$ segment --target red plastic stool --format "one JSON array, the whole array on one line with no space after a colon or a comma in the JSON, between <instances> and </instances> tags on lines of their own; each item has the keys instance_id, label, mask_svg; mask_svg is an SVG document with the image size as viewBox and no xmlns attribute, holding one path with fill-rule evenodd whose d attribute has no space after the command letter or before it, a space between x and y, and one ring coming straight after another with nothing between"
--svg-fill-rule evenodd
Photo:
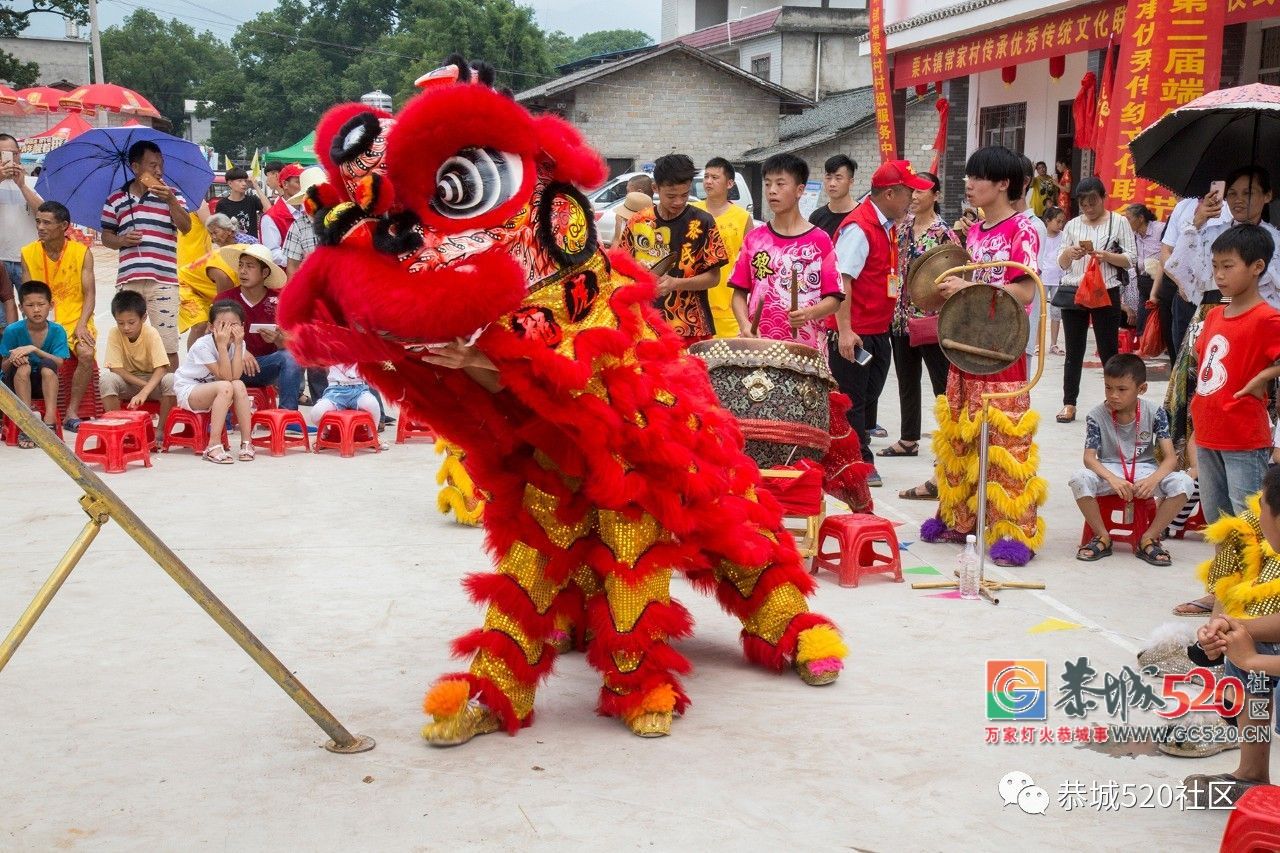
<instances>
[{"instance_id":1,"label":"red plastic stool","mask_svg":"<svg viewBox=\"0 0 1280 853\"><path fill-rule=\"evenodd\" d=\"M811 572L816 575L819 569L827 569L837 573L841 587L857 587L863 575L882 573L891 574L895 582L903 582L902 570L898 542L893 524L878 516L867 514L841 514L827 517L821 524L816 542L817 552L813 558ZM839 542L839 550L832 552L823 551L823 544L831 536ZM885 555L874 549L877 542L888 546L889 554Z\"/></svg>"},{"instance_id":2,"label":"red plastic stool","mask_svg":"<svg viewBox=\"0 0 1280 853\"><path fill-rule=\"evenodd\" d=\"M264 387L247 387L246 389L253 409L258 410L276 409L278 406L278 401L277 392L274 386L268 386Z\"/></svg>"},{"instance_id":3,"label":"red plastic stool","mask_svg":"<svg viewBox=\"0 0 1280 853\"><path fill-rule=\"evenodd\" d=\"M154 443L156 435L155 421L153 419L153 413L141 407L137 409L121 409L106 413L104 417L134 421L138 422L144 426L148 442Z\"/></svg>"},{"instance_id":4,"label":"red plastic stool","mask_svg":"<svg viewBox=\"0 0 1280 853\"><path fill-rule=\"evenodd\" d=\"M211 431L211 416L209 412L197 413L176 406L170 412L164 427L162 452L168 452L171 446L190 447L195 455L202 455L207 446ZM223 437L223 447L230 450L229 438L224 430ZM181 431L175 432L174 427L179 427Z\"/></svg>"},{"instance_id":5,"label":"red plastic stool","mask_svg":"<svg viewBox=\"0 0 1280 853\"><path fill-rule=\"evenodd\" d=\"M1133 521L1129 523L1124 522L1123 517L1125 502L1115 494L1096 497L1104 524L1113 541L1120 541L1128 543L1136 555L1139 545L1139 540L1148 528L1155 516L1156 506L1154 499L1138 500L1133 501ZM1095 535L1087 523L1083 527L1080 547L1088 543Z\"/></svg>"},{"instance_id":6,"label":"red plastic stool","mask_svg":"<svg viewBox=\"0 0 1280 853\"><path fill-rule=\"evenodd\" d=\"M123 473L129 461L142 461L145 467L151 467L150 447L144 423L136 417L122 418L113 417L83 421L77 433L75 453L83 462L104 464L105 473ZM88 447L89 439L96 439L96 447Z\"/></svg>"},{"instance_id":7,"label":"red plastic stool","mask_svg":"<svg viewBox=\"0 0 1280 853\"><path fill-rule=\"evenodd\" d=\"M20 431L17 424L6 416L3 420L3 438L6 445L17 446ZM45 412L43 400L32 400L31 410L42 418ZM56 434L60 439L64 439L61 423L61 419L52 426Z\"/></svg>"},{"instance_id":8,"label":"red plastic stool","mask_svg":"<svg viewBox=\"0 0 1280 853\"><path fill-rule=\"evenodd\" d=\"M402 444L412 438L424 438L434 442L436 436L433 429L426 421L412 417L403 407L399 412L398 418L396 444Z\"/></svg>"},{"instance_id":9,"label":"red plastic stool","mask_svg":"<svg viewBox=\"0 0 1280 853\"><path fill-rule=\"evenodd\" d=\"M1219 853L1269 853L1280 849L1280 786L1260 785L1247 790L1237 802L1225 828Z\"/></svg>"},{"instance_id":10,"label":"red plastic stool","mask_svg":"<svg viewBox=\"0 0 1280 853\"><path fill-rule=\"evenodd\" d=\"M73 377L78 365L78 357L73 353L69 358L65 359L59 373L59 410L62 414L62 418L73 417L90 419L103 416L104 412L99 395L99 368L96 362L92 365L90 379L82 398L79 412L69 412L69 402Z\"/></svg>"},{"instance_id":11,"label":"red plastic stool","mask_svg":"<svg viewBox=\"0 0 1280 853\"><path fill-rule=\"evenodd\" d=\"M306 423L299 411L274 408L255 411L251 417L251 442L254 447L267 448L273 458L285 455L287 448L300 447L309 452L310 446ZM295 437L286 435L286 426L295 425L301 429L301 436ZM260 426L266 427L270 433L265 436L252 435L253 430Z\"/></svg>"},{"instance_id":12,"label":"red plastic stool","mask_svg":"<svg viewBox=\"0 0 1280 853\"><path fill-rule=\"evenodd\" d=\"M354 456L356 449L371 448L378 452L382 449L373 418L369 413L362 410L336 410L325 413L318 422L315 444L315 451L327 448L336 448L340 450L340 455L345 458ZM337 438L327 438L331 431L337 431Z\"/></svg>"}]
</instances>

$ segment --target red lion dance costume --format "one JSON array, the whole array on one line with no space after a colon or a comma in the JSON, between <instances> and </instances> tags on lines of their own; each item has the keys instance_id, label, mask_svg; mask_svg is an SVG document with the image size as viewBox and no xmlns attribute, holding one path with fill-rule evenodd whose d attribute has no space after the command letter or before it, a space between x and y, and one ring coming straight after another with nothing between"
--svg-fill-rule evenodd
<instances>
[{"instance_id":1,"label":"red lion dance costume","mask_svg":"<svg viewBox=\"0 0 1280 853\"><path fill-rule=\"evenodd\" d=\"M358 362L366 379L465 451L468 469L488 497L483 521L497 570L464 581L473 600L488 605L483 627L453 641L454 654L470 658L469 670L444 676L427 692L424 737L434 745L453 745L501 728L513 733L532 721L536 685L551 672L557 619L590 640L586 658L604 676L598 712L619 717L638 735L662 735L689 703L677 677L690 665L668 642L691 633L691 616L668 592L673 569L682 572L741 620L746 658L776 671L790 664L808 684L832 682L846 650L830 621L807 610L812 585L772 498L759 492L760 476L732 416L719 407L702 365L684 354L681 342L653 310L653 277L624 255L598 250L590 207L576 187L598 185L607 177L603 163L572 126L554 116L532 116L455 56L396 117L357 103L331 109L318 124L316 148L330 179L308 199L322 243L282 294L279 315L292 351L307 365ZM424 362L430 346L468 340L496 369L498 391L488 390L464 371Z\"/></svg>"}]
</instances>

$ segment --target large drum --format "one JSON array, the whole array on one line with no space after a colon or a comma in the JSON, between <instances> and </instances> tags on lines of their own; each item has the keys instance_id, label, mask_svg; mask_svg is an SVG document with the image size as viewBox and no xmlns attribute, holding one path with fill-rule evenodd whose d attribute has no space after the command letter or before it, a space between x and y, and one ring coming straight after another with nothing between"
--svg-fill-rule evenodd
<instances>
[{"instance_id":1,"label":"large drum","mask_svg":"<svg viewBox=\"0 0 1280 853\"><path fill-rule=\"evenodd\" d=\"M762 339L725 338L690 345L689 352L707 363L713 387L722 405L737 417L746 440L746 451L762 469L792 464L802 458L821 459L830 447L829 393L836 386L819 351L802 344Z\"/></svg>"}]
</instances>

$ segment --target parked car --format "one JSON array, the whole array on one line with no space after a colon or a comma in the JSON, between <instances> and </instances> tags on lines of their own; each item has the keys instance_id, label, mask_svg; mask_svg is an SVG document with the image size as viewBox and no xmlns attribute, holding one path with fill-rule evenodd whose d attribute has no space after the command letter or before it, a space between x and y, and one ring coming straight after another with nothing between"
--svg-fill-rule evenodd
<instances>
[{"instance_id":1,"label":"parked car","mask_svg":"<svg viewBox=\"0 0 1280 853\"><path fill-rule=\"evenodd\" d=\"M625 199L627 182L634 176L645 174L645 172L627 172L610 179L601 188L586 194L593 207L599 241L606 245L613 243L615 236L616 211ZM736 181L730 192L730 200L750 211L754 211L750 190L744 182ZM705 200L705 191L703 185L703 170L697 170L690 193L691 199Z\"/></svg>"}]
</instances>

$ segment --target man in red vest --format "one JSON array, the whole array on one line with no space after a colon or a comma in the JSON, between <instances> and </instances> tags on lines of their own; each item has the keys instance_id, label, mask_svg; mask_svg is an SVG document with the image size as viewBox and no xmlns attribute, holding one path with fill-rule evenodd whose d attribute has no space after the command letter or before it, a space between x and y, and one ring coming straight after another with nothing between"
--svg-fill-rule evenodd
<instances>
[{"instance_id":1,"label":"man in red vest","mask_svg":"<svg viewBox=\"0 0 1280 853\"><path fill-rule=\"evenodd\" d=\"M872 175L870 196L851 211L837 230L836 244L837 264L846 296L835 315L835 332L828 337L829 360L832 373L841 391L853 401L847 415L851 428L859 434L863 462L875 464L869 445L869 431L877 422L878 399L886 382L891 362L890 323L901 285L895 222L906 216L914 190L929 190L933 184L916 174L908 161L887 161ZM874 470L868 477L868 485L881 486L881 478Z\"/></svg>"},{"instance_id":2,"label":"man in red vest","mask_svg":"<svg viewBox=\"0 0 1280 853\"><path fill-rule=\"evenodd\" d=\"M263 215L261 221L261 243L269 249L275 262L282 268L286 266L287 260L284 250L284 242L289 232L295 223L306 216L300 204L295 206L288 203L300 190L300 180L303 170L298 163L290 163L281 169L279 175L279 184L283 193Z\"/></svg>"}]
</instances>

